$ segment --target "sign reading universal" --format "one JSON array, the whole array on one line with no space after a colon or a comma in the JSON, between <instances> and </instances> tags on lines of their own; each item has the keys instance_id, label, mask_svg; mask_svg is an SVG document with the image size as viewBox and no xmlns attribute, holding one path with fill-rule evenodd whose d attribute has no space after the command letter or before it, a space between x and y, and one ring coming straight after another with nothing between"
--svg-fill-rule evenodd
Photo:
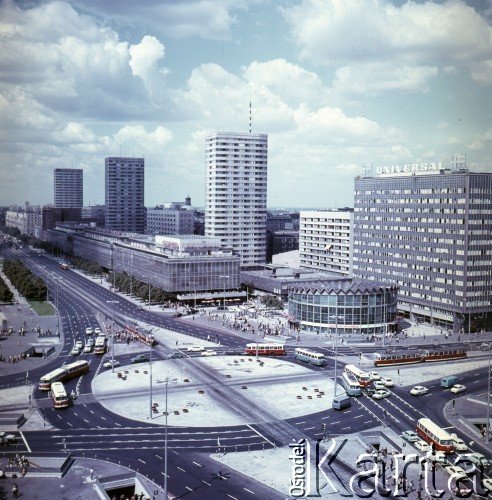
<instances>
[{"instance_id":1,"label":"sign reading universal","mask_svg":"<svg viewBox=\"0 0 492 500\"><path fill-rule=\"evenodd\" d=\"M400 165L386 166L376 167L376 173L379 175L399 175L428 174L437 173L444 169L441 161L436 163L428 163L414 164Z\"/></svg>"}]
</instances>

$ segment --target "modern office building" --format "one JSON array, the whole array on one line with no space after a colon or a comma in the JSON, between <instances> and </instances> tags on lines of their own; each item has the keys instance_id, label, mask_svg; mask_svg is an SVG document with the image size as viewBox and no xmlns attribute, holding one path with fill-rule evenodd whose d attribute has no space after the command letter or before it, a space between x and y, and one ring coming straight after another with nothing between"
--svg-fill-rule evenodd
<instances>
[{"instance_id":1,"label":"modern office building","mask_svg":"<svg viewBox=\"0 0 492 500\"><path fill-rule=\"evenodd\" d=\"M344 276L352 276L352 247L354 209L335 210L301 211L300 218L299 243L300 267L334 273Z\"/></svg>"},{"instance_id":2,"label":"modern office building","mask_svg":"<svg viewBox=\"0 0 492 500\"><path fill-rule=\"evenodd\" d=\"M143 233L145 228L144 183L144 158L112 157L105 158L105 204L106 208L105 219L105 227L112 230L125 231L137 233Z\"/></svg>"},{"instance_id":3,"label":"modern office building","mask_svg":"<svg viewBox=\"0 0 492 500\"><path fill-rule=\"evenodd\" d=\"M54 171L54 208L81 208L83 205L83 169L57 168Z\"/></svg>"},{"instance_id":4,"label":"modern office building","mask_svg":"<svg viewBox=\"0 0 492 500\"><path fill-rule=\"evenodd\" d=\"M157 206L151 209L149 207L146 212L146 233L152 235L189 235L194 233L194 225L195 211L188 205L177 202L173 202L168 204Z\"/></svg>"},{"instance_id":5,"label":"modern office building","mask_svg":"<svg viewBox=\"0 0 492 500\"><path fill-rule=\"evenodd\" d=\"M355 179L354 244L353 266L356 277L399 284L399 310L411 318L466 332L492 327L492 174L472 173L465 168L445 169L439 164L423 164L381 168L378 175L367 174Z\"/></svg>"},{"instance_id":6,"label":"modern office building","mask_svg":"<svg viewBox=\"0 0 492 500\"><path fill-rule=\"evenodd\" d=\"M240 255L242 266L266 263L266 228L268 135L264 134L238 133L214 133L206 138L206 180L205 235L220 238L224 245L231 248Z\"/></svg>"}]
</instances>

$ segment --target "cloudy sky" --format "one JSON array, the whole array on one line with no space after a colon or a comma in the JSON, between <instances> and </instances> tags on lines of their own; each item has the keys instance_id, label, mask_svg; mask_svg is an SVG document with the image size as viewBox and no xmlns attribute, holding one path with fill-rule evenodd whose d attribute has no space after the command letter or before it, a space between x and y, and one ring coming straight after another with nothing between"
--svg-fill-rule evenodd
<instances>
[{"instance_id":1,"label":"cloudy sky","mask_svg":"<svg viewBox=\"0 0 492 500\"><path fill-rule=\"evenodd\" d=\"M353 204L353 179L365 164L376 166L450 160L454 154L466 155L468 165L473 171L492 172L492 0L144 0L0 1L0 206L16 203L44 204L53 202L53 169L59 167L84 168L84 204L104 203L104 157L109 156L145 156L146 206L182 200L189 194L195 206L204 205L204 137L211 131L249 131L249 99L252 103L252 131L269 135L268 207L339 207Z\"/></svg>"}]
</instances>

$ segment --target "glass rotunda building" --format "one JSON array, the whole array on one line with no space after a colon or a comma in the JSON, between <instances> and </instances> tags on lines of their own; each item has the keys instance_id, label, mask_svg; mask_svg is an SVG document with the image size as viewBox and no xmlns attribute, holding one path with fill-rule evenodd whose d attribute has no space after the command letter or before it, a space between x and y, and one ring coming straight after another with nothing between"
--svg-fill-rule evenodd
<instances>
[{"instance_id":1,"label":"glass rotunda building","mask_svg":"<svg viewBox=\"0 0 492 500\"><path fill-rule=\"evenodd\" d=\"M332 334L356 334L378 335L394 330L397 313L397 297L398 287L368 280L335 280L318 282L300 283L289 288L289 320L298 326L301 331L309 331Z\"/></svg>"}]
</instances>

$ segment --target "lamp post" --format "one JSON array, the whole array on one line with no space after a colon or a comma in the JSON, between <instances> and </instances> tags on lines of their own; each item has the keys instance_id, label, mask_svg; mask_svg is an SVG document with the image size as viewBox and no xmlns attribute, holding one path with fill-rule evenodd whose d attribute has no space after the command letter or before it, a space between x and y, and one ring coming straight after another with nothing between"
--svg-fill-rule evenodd
<instances>
[{"instance_id":1,"label":"lamp post","mask_svg":"<svg viewBox=\"0 0 492 500\"><path fill-rule=\"evenodd\" d=\"M52 276L54 281L56 281L55 300L55 304L57 311L57 334L59 334L60 330L60 324L59 303L59 283L61 280L61 278L54 276Z\"/></svg>"},{"instance_id":2,"label":"lamp post","mask_svg":"<svg viewBox=\"0 0 492 500\"><path fill-rule=\"evenodd\" d=\"M112 345L111 350L111 354L112 364L111 362L112 368L112 373L114 373L114 341L115 337L114 326L114 304L116 304L120 302L117 300L106 301L112 305L111 326L111 334L110 332Z\"/></svg>"},{"instance_id":3,"label":"lamp post","mask_svg":"<svg viewBox=\"0 0 492 500\"><path fill-rule=\"evenodd\" d=\"M176 383L178 379L170 379L166 376L165 383L165 436L164 445L165 443L164 452L164 500L167 500L168 496L167 481L167 465L168 459L167 461L168 452L167 454L168 448L168 383Z\"/></svg>"},{"instance_id":4,"label":"lamp post","mask_svg":"<svg viewBox=\"0 0 492 500\"><path fill-rule=\"evenodd\" d=\"M154 338L155 337L151 334L148 336L149 340L149 349L150 353L149 358L149 368L150 378L149 376L150 382L150 399L149 416L149 420L153 419L152 418L153 405L152 398L153 400L152 383L152 346Z\"/></svg>"},{"instance_id":5,"label":"lamp post","mask_svg":"<svg viewBox=\"0 0 492 500\"><path fill-rule=\"evenodd\" d=\"M223 299L223 308L225 311L225 292L226 282L225 280L229 278L228 274L227 276L220 276L221 279L224 279L223 290L224 294Z\"/></svg>"}]
</instances>

